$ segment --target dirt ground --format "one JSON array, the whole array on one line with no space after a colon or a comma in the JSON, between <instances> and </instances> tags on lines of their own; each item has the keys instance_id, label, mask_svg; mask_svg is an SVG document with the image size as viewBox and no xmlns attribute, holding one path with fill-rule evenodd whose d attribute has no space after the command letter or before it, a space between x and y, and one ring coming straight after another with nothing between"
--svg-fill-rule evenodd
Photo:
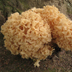
<instances>
[{"instance_id":1,"label":"dirt ground","mask_svg":"<svg viewBox=\"0 0 72 72\"><path fill-rule=\"evenodd\" d=\"M38 68L39 67L34 67L33 63L34 65L34 62L30 59L22 59L20 55L13 55L9 52L11 51L6 50L5 46L4 48L4 43L3 36L0 32L0 72L72 72L72 52L70 51L60 50L59 48L54 52L52 56L48 57L47 58L46 60L42 60L40 63L40 67ZM8 7L8 11L6 7L5 6L6 11L2 11L1 6L0 7L0 26L4 23L9 15L14 12L17 11L19 12L24 11L27 9L31 8L35 6L36 7L41 7L48 4L49 5L53 5L53 4L57 7L58 7L60 11L70 18L72 21L72 10L71 12L72 8L72 0L30 0L28 3L27 1L29 0L27 0L25 4L29 4L28 5L24 5L24 6L23 8L23 4L22 6L20 2L19 4L19 1L17 6L18 7L14 6L15 10L13 9L12 11L13 6L10 4L12 7L9 11L9 7L7 6ZM7 4L4 3L4 5L7 5ZM15 6L16 5L15 3L14 1ZM11 0L13 1L15 0ZM25 10L24 8L25 7ZM20 9L22 10L19 10Z\"/></svg>"},{"instance_id":2,"label":"dirt ground","mask_svg":"<svg viewBox=\"0 0 72 72\"><path fill-rule=\"evenodd\" d=\"M6 50L4 46L2 37L0 37L0 72L72 72L72 52L71 51L67 51L63 50L59 51L59 53L54 52L56 53L54 54L50 57L49 56L46 60L42 60L40 63L40 67L39 68L35 67L34 67L33 63L35 63L30 59L26 60L28 59L22 59L20 55L13 55L9 52L11 51Z\"/></svg>"}]
</instances>

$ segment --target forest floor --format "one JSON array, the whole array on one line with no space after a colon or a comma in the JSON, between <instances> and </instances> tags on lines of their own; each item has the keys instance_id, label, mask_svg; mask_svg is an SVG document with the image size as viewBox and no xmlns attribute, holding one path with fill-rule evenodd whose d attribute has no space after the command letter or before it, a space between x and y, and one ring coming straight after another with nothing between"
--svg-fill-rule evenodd
<instances>
[{"instance_id":1,"label":"forest floor","mask_svg":"<svg viewBox=\"0 0 72 72\"><path fill-rule=\"evenodd\" d=\"M6 50L6 48L4 46L3 36L0 32L0 72L72 72L72 52L70 51L61 50L60 52L52 56L51 58L49 57L45 60L43 62L43 59L40 63L40 67L39 68L35 67L34 66L33 64L35 63L30 59L26 60L28 59L22 59L20 55L13 55L9 52L11 51Z\"/></svg>"},{"instance_id":2,"label":"forest floor","mask_svg":"<svg viewBox=\"0 0 72 72\"><path fill-rule=\"evenodd\" d=\"M40 63L40 67L38 68L39 67L34 67L33 63L34 65L34 62L30 59L22 59L20 55L13 55L9 52L11 51L6 50L6 47L5 49L3 42L3 40L0 36L0 72L72 72L72 52L70 51L61 50L60 52L56 54L51 57L49 57L45 60L42 60Z\"/></svg>"},{"instance_id":3,"label":"forest floor","mask_svg":"<svg viewBox=\"0 0 72 72\"><path fill-rule=\"evenodd\" d=\"M0 72L72 72L72 52L70 51L68 51L62 50L57 53L56 53L50 57L47 57L46 60L42 60L40 63L40 67L38 68L39 67L34 67L33 63L34 65L34 62L30 59L22 59L20 55L13 55L9 52L11 51L6 50L5 46L4 48L4 43L3 36L0 32ZM69 7L67 8L70 8L69 13L64 10L65 8L65 6L63 2L60 3L62 4L59 3L59 6L57 5L60 0L59 1L58 0L53 0L49 0L48 4L52 5L51 4L53 3L56 5L54 6L57 6L61 12L62 12L66 15L72 20L72 14L70 10L72 9ZM3 16L3 12L1 16L0 14L0 26L5 22L6 16L5 18L6 15ZM47 5L46 3L48 2L46 2L48 0L45 0L45 2L44 2L40 3L43 5L42 3L45 3ZM38 7L39 3L38 1L38 5L35 5L37 3L33 3L33 4ZM51 1L57 1L58 2L54 2L51 3ZM5 12L9 12L7 15L11 12L7 11ZM29 6L24 5L27 7ZM72 5L70 2L71 6L72 6ZM65 1L64 0L63 0L61 1ZM65 0L66 1L67 1L69 0ZM30 2L29 4L31 5ZM38 0L40 1L42 0ZM34 7L33 5L32 7Z\"/></svg>"}]
</instances>

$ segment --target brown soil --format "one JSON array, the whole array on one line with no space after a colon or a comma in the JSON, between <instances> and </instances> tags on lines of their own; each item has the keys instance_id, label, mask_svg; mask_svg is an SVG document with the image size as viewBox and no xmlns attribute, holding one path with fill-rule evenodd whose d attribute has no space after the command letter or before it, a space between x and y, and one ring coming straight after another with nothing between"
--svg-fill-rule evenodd
<instances>
[{"instance_id":1,"label":"brown soil","mask_svg":"<svg viewBox=\"0 0 72 72\"><path fill-rule=\"evenodd\" d=\"M3 45L3 40L0 40L0 45L1 43L0 48L0 72L72 72L72 52L70 51L61 50L60 52L56 54L56 53L50 57L49 57L45 60L40 62L40 67L38 68L33 66L33 62L34 63L31 59L26 60L28 59L22 59L20 55L15 56L17 55L13 55L9 52L11 51L6 50Z\"/></svg>"},{"instance_id":2,"label":"brown soil","mask_svg":"<svg viewBox=\"0 0 72 72\"><path fill-rule=\"evenodd\" d=\"M9 52L11 51L6 50L5 46L4 48L4 43L3 36L0 32L0 72L72 72L72 52L70 51L60 50L56 45L56 50L53 54L53 55L49 57L45 60L43 60L40 62L40 66L39 68L35 67L34 66L33 64L35 63L30 59L26 60L28 59L22 59L20 55L13 55ZM31 0L29 1L27 0L23 2L23 0L19 1L21 0L0 0L0 26L2 25L10 14L16 12L16 11L20 13L22 11L24 11L35 6L36 7L41 7L48 4L49 5L54 5L59 8L59 10L71 19L72 19L72 0Z\"/></svg>"}]
</instances>

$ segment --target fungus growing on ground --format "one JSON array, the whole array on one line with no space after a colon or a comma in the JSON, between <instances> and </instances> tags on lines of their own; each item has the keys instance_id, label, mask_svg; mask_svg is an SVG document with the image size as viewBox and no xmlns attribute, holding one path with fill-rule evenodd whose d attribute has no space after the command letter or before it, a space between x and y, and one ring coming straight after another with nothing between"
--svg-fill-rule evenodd
<instances>
[{"instance_id":1,"label":"fungus growing on ground","mask_svg":"<svg viewBox=\"0 0 72 72\"><path fill-rule=\"evenodd\" d=\"M49 24L51 29L53 42L57 44L60 48L62 48L66 50L71 50L72 52L72 21L67 18L64 14L60 13L58 9L56 7L52 6L47 6L45 7L44 8L43 13L44 13L45 13L45 16L44 15L44 14L43 15L44 16L42 17L46 17L47 22L48 20L48 24Z\"/></svg>"},{"instance_id":2,"label":"fungus growing on ground","mask_svg":"<svg viewBox=\"0 0 72 72\"><path fill-rule=\"evenodd\" d=\"M59 12L59 11L56 7L52 6L45 6L42 8L33 8L24 12L21 13L21 16L20 14L16 12L16 13L10 15L12 16L8 17L8 20L4 23L5 24L1 26L1 31L4 36L5 41L4 41L6 49L10 50L12 54L17 55L19 54L23 57L21 58L26 58L26 59L30 58L32 59L36 59L36 61L34 65L34 66L38 66L39 68L39 63L43 58L43 60L47 58L47 56L52 55L52 53L54 49L50 46L52 41L52 43L56 43L59 47L64 49L67 50L72 50L72 21L67 18L66 16Z\"/></svg>"},{"instance_id":3,"label":"fungus growing on ground","mask_svg":"<svg viewBox=\"0 0 72 72\"><path fill-rule=\"evenodd\" d=\"M58 10L59 9L54 6L52 6L46 5L48 6L44 6L43 9L37 8L38 9L34 8L30 10L34 10L33 11L40 14L43 20L47 22L50 27L51 31L52 38L52 42L56 43L59 47L64 49L67 50L71 50L72 52L72 21L65 16L64 14L60 13L60 11Z\"/></svg>"},{"instance_id":4,"label":"fungus growing on ground","mask_svg":"<svg viewBox=\"0 0 72 72\"><path fill-rule=\"evenodd\" d=\"M27 58L25 59L32 58L30 59L35 59L38 61L33 65L38 66L39 66L38 62L43 59L46 59L46 57L52 54L53 48L52 49L50 45L49 47L49 42L51 42L51 33L49 25L43 21L40 15L41 14L36 14L36 13L30 10L26 11L21 13L23 14L19 15L19 13L17 13L11 14L11 15L6 22L6 24L5 22L3 26L2 24L1 31L3 33L5 41L4 40L5 46L6 48L11 51L11 53L15 55L19 54L23 57L21 58Z\"/></svg>"}]
</instances>

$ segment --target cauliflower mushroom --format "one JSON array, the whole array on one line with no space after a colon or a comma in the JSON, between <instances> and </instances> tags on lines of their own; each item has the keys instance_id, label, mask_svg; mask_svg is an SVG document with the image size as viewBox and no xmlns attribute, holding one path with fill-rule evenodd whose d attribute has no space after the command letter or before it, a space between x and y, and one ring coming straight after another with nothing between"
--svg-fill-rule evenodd
<instances>
[{"instance_id":1,"label":"cauliflower mushroom","mask_svg":"<svg viewBox=\"0 0 72 72\"><path fill-rule=\"evenodd\" d=\"M20 16L20 14L16 12L16 13L10 15L12 16L8 17L8 20L4 23L5 24L1 26L1 32L3 33L5 41L4 41L6 49L9 49L7 50L11 51L12 54L17 55L19 54L23 57L21 58L25 58L28 59L28 58L35 59L37 60L34 65L36 66L40 66L39 65L40 60L45 59L46 59L46 57L52 54L53 48L52 49L50 45L49 47L49 42L51 42L51 38L52 40L51 35L50 26L45 22L43 21L41 16L39 15L41 14L38 14L30 10L24 12L22 12Z\"/></svg>"},{"instance_id":2,"label":"cauliflower mushroom","mask_svg":"<svg viewBox=\"0 0 72 72\"><path fill-rule=\"evenodd\" d=\"M60 11L58 10L59 9L54 6L44 6L43 10L41 11L39 11L41 15L42 18L45 19L50 26L52 37L53 42L57 44L60 48L62 48L66 50L71 50L72 52L72 21L65 16L64 14L60 13Z\"/></svg>"},{"instance_id":3,"label":"cauliflower mushroom","mask_svg":"<svg viewBox=\"0 0 72 72\"><path fill-rule=\"evenodd\" d=\"M48 6L44 6L43 8L32 8L31 11L32 9L35 13L39 13L43 20L48 23L49 27L50 26L52 38L52 42L56 43L59 47L64 49L67 50L71 50L72 52L72 21L65 16L64 14L60 13L60 11L58 10L59 9L54 6L52 6L46 5Z\"/></svg>"}]
</instances>

